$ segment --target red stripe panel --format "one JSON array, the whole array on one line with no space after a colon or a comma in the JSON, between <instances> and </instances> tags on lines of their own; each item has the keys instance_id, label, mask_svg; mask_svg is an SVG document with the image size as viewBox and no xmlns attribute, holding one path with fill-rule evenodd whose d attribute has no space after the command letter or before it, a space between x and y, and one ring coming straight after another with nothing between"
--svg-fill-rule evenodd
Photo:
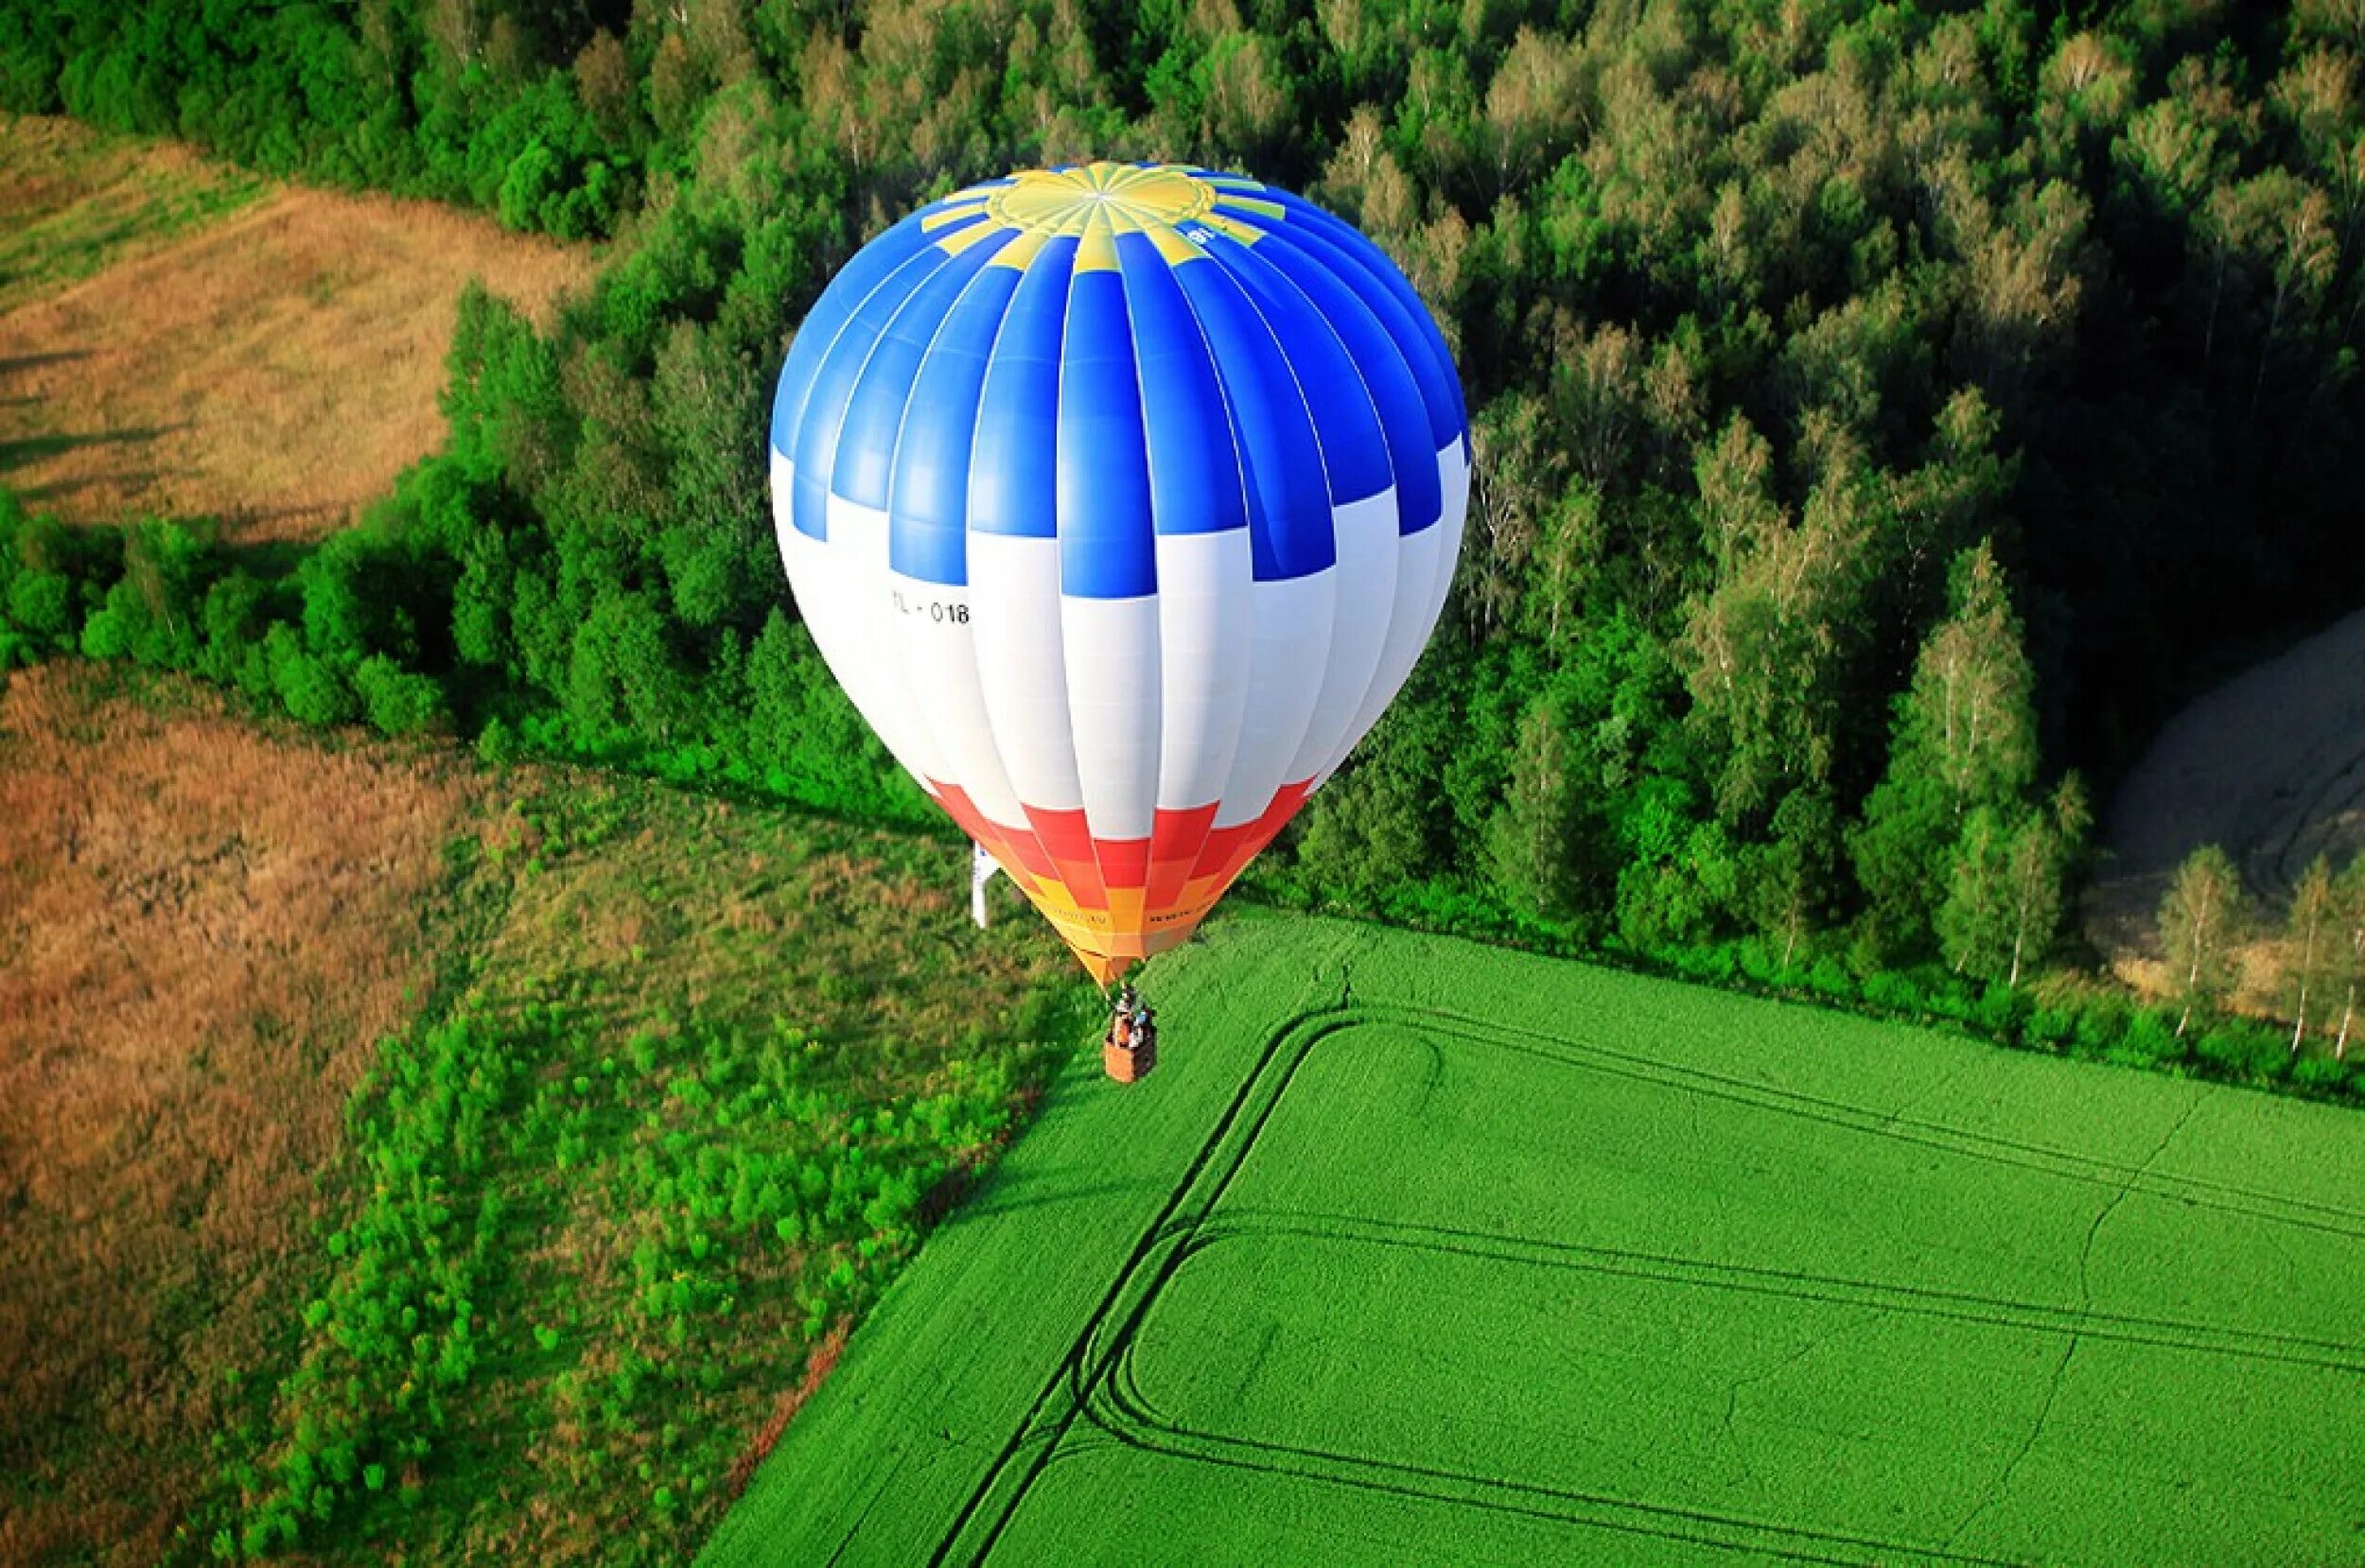
<instances>
[{"instance_id":1,"label":"red stripe panel","mask_svg":"<svg viewBox=\"0 0 2365 1568\"><path fill-rule=\"evenodd\" d=\"M930 779L942 808L972 840L987 849L1015 879L1027 878L1058 881L1057 869L1033 834L1023 828L1007 828L986 818L961 788Z\"/></svg>"},{"instance_id":2,"label":"red stripe panel","mask_svg":"<svg viewBox=\"0 0 2365 1568\"><path fill-rule=\"evenodd\" d=\"M1107 896L1083 810L1048 810L1024 806L1030 826L1056 866L1058 878L1081 909L1107 910Z\"/></svg>"},{"instance_id":3,"label":"red stripe panel","mask_svg":"<svg viewBox=\"0 0 2365 1568\"><path fill-rule=\"evenodd\" d=\"M1228 881L1274 838L1307 797L1312 780L1283 786L1258 818L1233 827L1212 828L1195 864L1193 877L1218 876Z\"/></svg>"},{"instance_id":4,"label":"red stripe panel","mask_svg":"<svg viewBox=\"0 0 2365 1568\"><path fill-rule=\"evenodd\" d=\"M1150 841L1147 837L1123 840L1094 840L1096 859L1105 885L1113 889L1140 890L1145 887L1149 863Z\"/></svg>"},{"instance_id":5,"label":"red stripe panel","mask_svg":"<svg viewBox=\"0 0 2365 1568\"><path fill-rule=\"evenodd\" d=\"M1178 900L1212 828L1218 805L1210 802L1207 806L1182 810L1160 810L1156 812L1150 841L1146 899L1149 908L1165 908Z\"/></svg>"}]
</instances>

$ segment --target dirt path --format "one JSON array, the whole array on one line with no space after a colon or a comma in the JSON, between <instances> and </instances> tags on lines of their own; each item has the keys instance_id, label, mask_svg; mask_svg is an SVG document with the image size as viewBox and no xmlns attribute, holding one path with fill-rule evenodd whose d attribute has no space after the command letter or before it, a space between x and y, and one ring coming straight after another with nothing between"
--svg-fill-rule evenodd
<instances>
[{"instance_id":1,"label":"dirt path","mask_svg":"<svg viewBox=\"0 0 2365 1568\"><path fill-rule=\"evenodd\" d=\"M275 186L236 210L0 315L0 479L36 505L74 520L114 520L139 514L220 516L231 538L249 541L315 537L343 525L359 507L387 492L400 470L441 442L445 426L436 402L461 290L470 277L543 317L559 294L588 280L593 253L505 233L489 219L424 203ZM56 133L56 122L0 120L0 137ZM62 233L70 227L52 194L40 202L17 193ZM119 189L88 198L123 205ZM117 214L117 227L145 220Z\"/></svg>"},{"instance_id":2,"label":"dirt path","mask_svg":"<svg viewBox=\"0 0 2365 1568\"><path fill-rule=\"evenodd\" d=\"M2120 789L2105 823L2105 856L2083 910L2090 937L2123 979L2148 990L2161 984L2156 911L2176 867L2195 847L2215 842L2235 859L2261 916L2276 924L2294 883L2318 854L2328 854L2337 868L2365 848L2365 609L2208 693L2171 720ZM2251 954L2251 1001L2266 1002L2266 943Z\"/></svg>"}]
</instances>

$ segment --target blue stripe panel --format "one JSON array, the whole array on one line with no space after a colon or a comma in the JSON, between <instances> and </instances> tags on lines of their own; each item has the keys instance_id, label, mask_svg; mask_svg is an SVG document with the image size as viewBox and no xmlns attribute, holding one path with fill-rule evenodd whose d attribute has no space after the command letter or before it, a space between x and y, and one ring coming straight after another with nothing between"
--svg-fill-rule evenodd
<instances>
[{"instance_id":1,"label":"blue stripe panel","mask_svg":"<svg viewBox=\"0 0 2365 1568\"><path fill-rule=\"evenodd\" d=\"M1157 532L1178 534L1223 531L1247 527L1247 505L1240 464L1221 388L1204 338L1169 264L1147 236L1134 234L1118 236L1117 248L1139 370L1153 522Z\"/></svg>"},{"instance_id":2,"label":"blue stripe panel","mask_svg":"<svg viewBox=\"0 0 2365 1568\"><path fill-rule=\"evenodd\" d=\"M1357 292L1350 280L1340 277L1288 224L1281 224L1254 249L1257 255L1296 284L1341 338L1377 409L1393 468L1400 534L1413 534L1438 522L1443 514L1443 493L1434 455L1444 443L1434 438L1420 386L1403 352L1385 327L1375 304Z\"/></svg>"},{"instance_id":3,"label":"blue stripe panel","mask_svg":"<svg viewBox=\"0 0 2365 1568\"><path fill-rule=\"evenodd\" d=\"M1253 301L1282 346L1306 401L1318 436L1334 507L1377 496L1392 484L1393 466L1377 414L1358 369L1338 337L1304 294L1241 242L1218 233L1204 248L1209 258L1231 273Z\"/></svg>"},{"instance_id":4,"label":"blue stripe panel","mask_svg":"<svg viewBox=\"0 0 2365 1568\"><path fill-rule=\"evenodd\" d=\"M1051 436L1058 416L1060 352L1075 240L1063 237L1047 242L1031 262L1017 287L984 378L969 481L969 527L975 531L1053 538L1057 531L1053 505L1056 447Z\"/></svg>"},{"instance_id":5,"label":"blue stripe panel","mask_svg":"<svg viewBox=\"0 0 2365 1568\"><path fill-rule=\"evenodd\" d=\"M1358 293L1375 305L1382 297L1394 301L1396 311L1382 313L1421 383L1429 410L1436 450L1466 435L1467 418L1461 385L1447 348L1425 304L1397 268L1373 242L1339 218L1293 195L1275 190L1265 194L1289 210L1288 224L1271 226L1276 233L1285 228L1319 242L1327 242L1335 258L1331 268L1344 278L1361 275L1378 286L1376 290L1358 286Z\"/></svg>"},{"instance_id":6,"label":"blue stripe panel","mask_svg":"<svg viewBox=\"0 0 2365 1568\"><path fill-rule=\"evenodd\" d=\"M887 513L889 563L902 575L954 586L966 582L966 530L1060 539L1061 590L1083 597L1132 597L1157 591L1155 536L1248 529L1255 580L1288 580L1334 565L1333 508L1393 488L1402 534L1433 526L1443 513L1435 452L1468 438L1464 397L1442 334L1400 270L1353 227L1298 197L1229 173L1199 172L1225 194L1278 205L1278 216L1222 200L1218 210L1260 235L1253 246L1205 224L1181 226L1205 258L1175 266L1145 234L1117 236L1115 270L1075 273L1076 237L1049 238L1023 268L989 265L1018 235L972 194L1015 183L997 179L913 215L860 252L814 303L784 361L773 401L772 446L795 465L792 526L824 538L830 495ZM937 242L955 234L979 236L952 256Z\"/></svg>"},{"instance_id":7,"label":"blue stripe panel","mask_svg":"<svg viewBox=\"0 0 2365 1568\"><path fill-rule=\"evenodd\" d=\"M849 398L829 487L840 497L875 510L886 509L895 449L920 365L935 336L990 258L1012 236L1007 232L977 241L939 267L902 303L874 347Z\"/></svg>"},{"instance_id":8,"label":"blue stripe panel","mask_svg":"<svg viewBox=\"0 0 2365 1568\"><path fill-rule=\"evenodd\" d=\"M989 360L1022 275L1010 268L988 268L978 273L940 326L911 391L896 449L889 505L890 564L894 570L924 581L951 585L966 584L966 530L972 455Z\"/></svg>"},{"instance_id":9,"label":"blue stripe panel","mask_svg":"<svg viewBox=\"0 0 2365 1568\"><path fill-rule=\"evenodd\" d=\"M1262 582L1288 580L1327 569L1336 560L1336 543L1322 452L1301 392L1278 343L1235 280L1219 266L1192 263L1176 269L1176 276L1207 335L1223 384L1247 481L1253 579Z\"/></svg>"},{"instance_id":10,"label":"blue stripe panel","mask_svg":"<svg viewBox=\"0 0 2365 1568\"><path fill-rule=\"evenodd\" d=\"M1140 392L1122 275L1115 270L1077 272L1069 295L1058 408L1056 496L1061 593L1075 597L1116 599L1148 595L1157 589L1150 491Z\"/></svg>"},{"instance_id":11,"label":"blue stripe panel","mask_svg":"<svg viewBox=\"0 0 2365 1568\"><path fill-rule=\"evenodd\" d=\"M910 257L863 300L827 348L796 429L793 526L814 539L825 539L828 480L832 472L849 399L872 350L902 304L953 258L928 245Z\"/></svg>"},{"instance_id":12,"label":"blue stripe panel","mask_svg":"<svg viewBox=\"0 0 2365 1568\"><path fill-rule=\"evenodd\" d=\"M815 377L828 349L853 312L882 281L930 241L921 229L919 214L904 219L859 252L831 281L800 323L776 387L770 440L773 448L793 460L798 423Z\"/></svg>"}]
</instances>

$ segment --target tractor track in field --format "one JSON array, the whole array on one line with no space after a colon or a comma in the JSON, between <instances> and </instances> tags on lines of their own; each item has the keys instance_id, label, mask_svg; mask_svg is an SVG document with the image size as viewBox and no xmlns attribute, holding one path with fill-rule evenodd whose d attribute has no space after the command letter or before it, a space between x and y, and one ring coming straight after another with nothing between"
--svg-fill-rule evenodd
<instances>
[{"instance_id":1,"label":"tractor track in field","mask_svg":"<svg viewBox=\"0 0 2365 1568\"><path fill-rule=\"evenodd\" d=\"M1329 1214L1215 1214L1305 1060L1318 1045L1359 1026L1410 1027L1436 1057L1430 1089L1444 1072L1444 1043L1457 1041L1533 1055L1563 1065L2095 1187L2108 1195L2096 1224L2132 1193L2267 1223L2365 1240L2365 1211L2156 1167L2183 1124L2181 1119L2142 1164L2109 1160L1702 1070L1677 1069L1638 1053L1435 1010L1366 1003L1303 1012L1274 1028L1243 1082L991 1468L964 1504L930 1561L985 1563L1053 1460L1112 1443L1191 1460L1546 1522L1807 1562L1990 1564L1998 1560L1952 1547L1811 1527L1200 1430L1170 1418L1141 1391L1133 1353L1151 1309L1183 1263L1218 1243L1260 1232L1575 1269L1658 1283L1760 1294L1822 1305L1931 1317L2011 1332L2105 1341L2365 1376L2365 1346L2339 1341L1717 1261Z\"/></svg>"},{"instance_id":2,"label":"tractor track in field","mask_svg":"<svg viewBox=\"0 0 2365 1568\"><path fill-rule=\"evenodd\" d=\"M2135 1193L2209 1210L2365 1240L2365 1211L2201 1176L2165 1175L2144 1163L2111 1160L1899 1113L1886 1113L1702 1069L1673 1069L1640 1054L1515 1028L1408 1013L1390 1019L1388 1009L1373 1009L1375 1022L1418 1023L1461 1038L1708 1098L1737 1103L1868 1136L1922 1146L1965 1158L2096 1186L2111 1195Z\"/></svg>"},{"instance_id":3,"label":"tractor track in field","mask_svg":"<svg viewBox=\"0 0 2365 1568\"><path fill-rule=\"evenodd\" d=\"M1560 1269L1684 1287L1719 1290L2013 1331L2058 1334L2365 1375L2365 1347L2340 1341L2074 1307L2062 1307L1886 1281L1761 1267L1720 1261L1376 1220L1349 1214L1297 1213L1279 1224L1255 1211L1233 1211L1232 1218L1197 1228L1177 1249L1175 1266L1217 1245L1244 1237L1284 1236L1328 1244L1346 1244ZM1119 1355L1130 1357L1133 1342L1129 1339Z\"/></svg>"}]
</instances>

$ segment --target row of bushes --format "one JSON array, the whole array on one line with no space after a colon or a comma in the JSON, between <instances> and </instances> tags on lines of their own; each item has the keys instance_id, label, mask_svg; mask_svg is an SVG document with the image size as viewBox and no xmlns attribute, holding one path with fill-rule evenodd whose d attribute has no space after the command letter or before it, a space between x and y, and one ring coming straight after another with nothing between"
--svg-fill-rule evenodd
<instances>
[{"instance_id":1,"label":"row of bushes","mask_svg":"<svg viewBox=\"0 0 2365 1568\"><path fill-rule=\"evenodd\" d=\"M114 131L184 138L265 173L461 202L496 212L506 226L576 239L607 235L637 204L645 162L657 148L631 89L629 53L611 33L595 33L587 9L536 7L537 18L484 16L482 6L439 8L385 0L349 20L337 8L215 6L196 0L151 0L132 8L94 0L55 0L50 5L0 8L0 111L26 113L60 112Z\"/></svg>"},{"instance_id":2,"label":"row of bushes","mask_svg":"<svg viewBox=\"0 0 2365 1568\"><path fill-rule=\"evenodd\" d=\"M204 525L150 519L125 527L66 527L0 489L0 671L64 653L191 673L312 727L364 723L390 737L456 732L495 763L527 752L628 767L676 782L744 792L844 816L950 832L851 710L799 623L776 611L751 644L691 691L674 681L659 627L643 638L599 622L574 628L570 673L599 700L558 709L454 647L462 573L436 539L420 530L367 525L333 536L284 571L223 544ZM639 698L661 680L673 717L662 743L651 740L652 726L606 714Z\"/></svg>"},{"instance_id":3,"label":"row of bushes","mask_svg":"<svg viewBox=\"0 0 2365 1568\"><path fill-rule=\"evenodd\" d=\"M417 536L365 527L331 538L286 575L259 578L195 526L152 520L124 530L67 529L0 494L0 668L64 651L196 673L312 726L364 723L390 736L457 731L492 762L529 753L586 759L654 774L671 782L742 791L841 815L949 833L951 829L881 752L815 653L803 627L776 613L737 671L734 690L704 692L670 745L651 746L632 727L589 725L474 671L429 634L450 623L453 583ZM1330 907L1407 926L1597 959L1904 1019L1955 1023L2004 1042L2245 1083L2365 1095L2365 1071L2290 1052L2280 1030L2231 1016L2179 1037L2175 1013L2142 1006L2115 990L2061 984L2015 987L1976 980L1935 963L1906 967L1831 933L1656 943L1524 915L1486 890L1442 878L1349 893L1316 880L1320 870L1279 855L1252 873L1241 893L1291 907Z\"/></svg>"},{"instance_id":4,"label":"row of bushes","mask_svg":"<svg viewBox=\"0 0 2365 1568\"><path fill-rule=\"evenodd\" d=\"M517 1405L528 1425L568 1429L560 1490L621 1503L652 1532L608 1542L612 1561L667 1560L674 1517L702 1501L737 1437L697 1432L695 1417L725 1385L744 1319L818 1342L829 1324L864 1309L918 1243L938 1184L1000 1141L1050 1055L1030 1042L949 1064L936 1092L882 1107L838 1082L811 1035L783 1021L751 1028L690 1017L636 1031L619 1050L606 1018L584 1006L533 1003L505 1018L463 1013L389 1039L348 1110L359 1192L355 1212L324 1238L327 1283L302 1313L300 1361L273 1390L269 1414L239 1431L203 1536L221 1561L272 1556L323 1538L330 1522L369 1540L377 1508L416 1503L422 1482L480 1418L462 1406ZM622 1226L593 1245L573 1229L572 1202L587 1195ZM565 1248L569 1262L556 1270L518 1263ZM518 1398L526 1386L546 1388L545 1403Z\"/></svg>"}]
</instances>

